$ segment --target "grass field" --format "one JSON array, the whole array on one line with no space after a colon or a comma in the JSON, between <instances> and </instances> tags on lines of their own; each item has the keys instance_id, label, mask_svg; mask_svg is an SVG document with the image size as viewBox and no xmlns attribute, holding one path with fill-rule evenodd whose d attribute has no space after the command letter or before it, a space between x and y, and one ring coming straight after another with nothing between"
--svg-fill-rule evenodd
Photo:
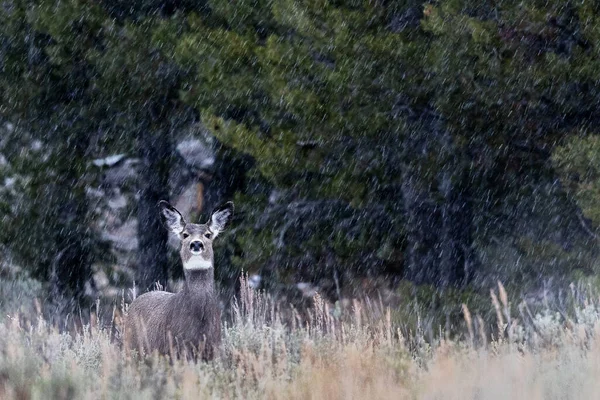
<instances>
[{"instance_id":1,"label":"grass field","mask_svg":"<svg viewBox=\"0 0 600 400\"><path fill-rule=\"evenodd\" d=\"M116 311L113 319L104 323L95 319L72 332L60 332L41 317L15 316L3 318L0 324L0 399L68 399L75 398L148 399L188 399L209 398L232 399L583 399L600 398L600 314L596 301L586 298L574 305L569 315L545 310L526 319L512 318L507 296L502 287L489 303L497 318L497 326L487 331L479 316L471 316L467 307L463 309L465 334L460 339L452 340L440 338L432 343L424 340L418 332L410 334L392 322L390 311L357 301L340 315L331 311L328 304L318 297L310 314L302 317L290 308L279 308L268 298L242 285L241 299L232 306L232 322L225 328L221 354L214 362L196 363L179 361L171 362L155 355L143 359L127 357L118 342L120 310Z\"/></svg>"}]
</instances>

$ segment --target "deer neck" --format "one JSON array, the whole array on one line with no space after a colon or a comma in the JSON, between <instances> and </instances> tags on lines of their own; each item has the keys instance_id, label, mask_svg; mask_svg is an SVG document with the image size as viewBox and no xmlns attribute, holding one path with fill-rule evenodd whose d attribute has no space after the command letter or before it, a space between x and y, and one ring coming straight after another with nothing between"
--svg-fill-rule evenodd
<instances>
[{"instance_id":1,"label":"deer neck","mask_svg":"<svg viewBox=\"0 0 600 400\"><path fill-rule=\"evenodd\" d=\"M214 296L214 270L212 267L207 269L185 270L185 283L184 290L187 295L197 297Z\"/></svg>"}]
</instances>

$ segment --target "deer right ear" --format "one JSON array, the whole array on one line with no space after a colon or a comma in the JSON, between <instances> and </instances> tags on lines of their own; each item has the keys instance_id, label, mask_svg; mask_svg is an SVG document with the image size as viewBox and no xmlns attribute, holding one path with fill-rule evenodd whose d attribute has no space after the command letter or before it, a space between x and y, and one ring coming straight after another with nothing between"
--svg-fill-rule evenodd
<instances>
[{"instance_id":1,"label":"deer right ear","mask_svg":"<svg viewBox=\"0 0 600 400\"><path fill-rule=\"evenodd\" d=\"M233 216L234 208L233 202L229 201L219 206L214 210L212 214L208 225L210 230L214 233L213 239L223 231Z\"/></svg>"},{"instance_id":2,"label":"deer right ear","mask_svg":"<svg viewBox=\"0 0 600 400\"><path fill-rule=\"evenodd\" d=\"M184 229L186 224L182 216L177 209L176 209L166 201L162 200L159 203L160 212L163 225L169 230L178 235L182 233Z\"/></svg>"}]
</instances>

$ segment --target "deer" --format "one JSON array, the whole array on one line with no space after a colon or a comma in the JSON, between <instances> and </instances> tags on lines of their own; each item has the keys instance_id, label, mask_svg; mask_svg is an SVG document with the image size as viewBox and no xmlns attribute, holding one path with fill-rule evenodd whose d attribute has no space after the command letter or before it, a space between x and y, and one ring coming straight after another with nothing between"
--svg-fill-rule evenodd
<instances>
[{"instance_id":1,"label":"deer","mask_svg":"<svg viewBox=\"0 0 600 400\"><path fill-rule=\"evenodd\" d=\"M232 202L227 202L215 208L206 224L187 223L179 211L165 200L158 203L162 224L180 239L180 255L184 269L185 281L182 289L177 293L155 290L139 296L130 304L125 322L124 343L129 350L137 349L140 354L148 354L156 351L160 354L175 357L197 358L199 356L204 360L212 360L221 342L221 312L214 284L214 266L213 241L226 228L233 216L234 206Z\"/></svg>"}]
</instances>

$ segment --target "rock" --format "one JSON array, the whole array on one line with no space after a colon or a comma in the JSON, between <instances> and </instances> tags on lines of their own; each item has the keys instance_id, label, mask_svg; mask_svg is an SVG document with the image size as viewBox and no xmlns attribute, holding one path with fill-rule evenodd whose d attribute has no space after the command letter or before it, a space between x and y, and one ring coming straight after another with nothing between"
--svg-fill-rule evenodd
<instances>
[{"instance_id":1,"label":"rock","mask_svg":"<svg viewBox=\"0 0 600 400\"><path fill-rule=\"evenodd\" d=\"M101 289L103 289L107 287L110 283L108 278L104 270L100 269L100 270L96 272L93 276L94 281L96 288Z\"/></svg>"},{"instance_id":2,"label":"rock","mask_svg":"<svg viewBox=\"0 0 600 400\"><path fill-rule=\"evenodd\" d=\"M104 173L100 184L88 189L88 195L97 206L95 212L98 216L95 228L101 239L106 242L119 265L127 265L134 260L138 249L136 203L139 199L138 182L142 160L128 156L125 152L91 160L89 164L99 169ZM192 124L179 133L175 151L181 157L174 157L168 184L172 203L185 215L197 215L201 210L204 199L204 184L210 179L205 179L203 174L210 175L216 161L215 146L215 139L205 131L201 124ZM179 248L179 242L174 238L170 238L169 244L175 248Z\"/></svg>"},{"instance_id":3,"label":"rock","mask_svg":"<svg viewBox=\"0 0 600 400\"><path fill-rule=\"evenodd\" d=\"M257 274L252 274L248 279L248 286L253 289L259 289L262 279L262 277L261 276Z\"/></svg>"},{"instance_id":4,"label":"rock","mask_svg":"<svg viewBox=\"0 0 600 400\"><path fill-rule=\"evenodd\" d=\"M134 183L138 177L138 170L139 160L134 158L121 159L121 160L106 170L103 181L106 185L115 186L122 186Z\"/></svg>"},{"instance_id":5,"label":"rock","mask_svg":"<svg viewBox=\"0 0 600 400\"><path fill-rule=\"evenodd\" d=\"M304 297L311 298L315 295L317 294L317 288L313 285L311 283L305 282L299 282L296 284L296 288L300 290L300 291Z\"/></svg>"},{"instance_id":6,"label":"rock","mask_svg":"<svg viewBox=\"0 0 600 400\"><path fill-rule=\"evenodd\" d=\"M118 155L114 155L99 159L92 160L92 164L98 167L113 167L126 157L126 155L124 154L116 154Z\"/></svg>"},{"instance_id":7,"label":"rock","mask_svg":"<svg viewBox=\"0 0 600 400\"><path fill-rule=\"evenodd\" d=\"M213 148L213 141L212 137L205 137L202 139L196 139L198 138L184 140L179 143L176 148L177 152L181 155L187 165L195 169L208 170L213 169L215 162L215 156Z\"/></svg>"},{"instance_id":8,"label":"rock","mask_svg":"<svg viewBox=\"0 0 600 400\"><path fill-rule=\"evenodd\" d=\"M110 197L107 202L108 207L112 210L117 211L123 209L128 206L129 202L126 195L122 194L120 190L116 190L113 196Z\"/></svg>"},{"instance_id":9,"label":"rock","mask_svg":"<svg viewBox=\"0 0 600 400\"><path fill-rule=\"evenodd\" d=\"M113 248L125 251L134 251L138 249L137 230L137 219L131 218L120 226L111 229L107 229L101 232L101 239L110 242Z\"/></svg>"}]
</instances>

